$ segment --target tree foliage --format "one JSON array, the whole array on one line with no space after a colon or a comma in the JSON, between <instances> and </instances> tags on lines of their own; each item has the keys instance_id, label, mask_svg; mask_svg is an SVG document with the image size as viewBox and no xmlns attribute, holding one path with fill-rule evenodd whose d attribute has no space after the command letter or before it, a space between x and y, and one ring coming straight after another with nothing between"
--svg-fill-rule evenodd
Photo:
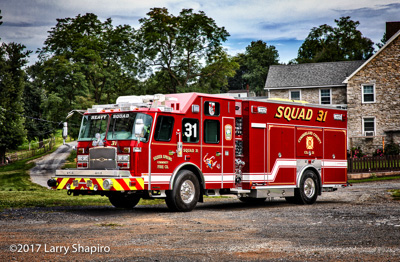
<instances>
[{"instance_id":1,"label":"tree foliage","mask_svg":"<svg viewBox=\"0 0 400 262\"><path fill-rule=\"evenodd\" d=\"M237 62L240 64L240 68L236 72L236 76L230 79L230 89L243 89L249 86L249 90L256 92L259 95L261 95L264 88L265 82L268 74L269 66L273 65L278 64L279 58L279 54L275 47L271 45L269 46L262 39L257 41L252 41L250 45L246 47L246 50L244 54L239 54L235 57Z\"/></svg>"},{"instance_id":2,"label":"tree foliage","mask_svg":"<svg viewBox=\"0 0 400 262\"><path fill-rule=\"evenodd\" d=\"M41 147L44 139L50 137L53 132L54 128L58 128L54 124L45 120L46 116L46 112L43 107L43 104L46 97L44 87L38 76L41 74L41 70L40 66L37 62L36 64L31 66L26 69L27 75L29 76L29 80L25 82L24 93L23 91L24 103L24 108L25 114L30 117L25 119L25 128L27 132L26 138L30 142L38 139Z\"/></svg>"},{"instance_id":3,"label":"tree foliage","mask_svg":"<svg viewBox=\"0 0 400 262\"><path fill-rule=\"evenodd\" d=\"M23 68L27 61L26 59L30 52L28 51L24 51L25 47L21 44L11 43L8 44L4 43L0 47L0 126L0 163L4 163L5 157L5 153L7 149L15 149L20 145L25 137L23 110L23 97L22 97L25 81L25 75Z\"/></svg>"},{"instance_id":4,"label":"tree foliage","mask_svg":"<svg viewBox=\"0 0 400 262\"><path fill-rule=\"evenodd\" d=\"M386 32L385 32L382 37L381 42L376 44L379 49L383 47L386 43L388 39L387 40Z\"/></svg>"},{"instance_id":5,"label":"tree foliage","mask_svg":"<svg viewBox=\"0 0 400 262\"><path fill-rule=\"evenodd\" d=\"M114 27L110 18L103 22L94 14L88 13L84 15L79 15L74 18L57 19L57 25L51 29L42 49L39 50L39 61L36 66L36 83L41 83L46 91L42 106L46 114L46 118L53 121L63 121L70 110L77 109L85 109L93 104L113 103L119 95L135 94L137 85L136 73L136 66L137 62L134 50L134 29L127 25L121 25ZM71 134L77 134L76 130L71 129Z\"/></svg>"},{"instance_id":6,"label":"tree foliage","mask_svg":"<svg viewBox=\"0 0 400 262\"><path fill-rule=\"evenodd\" d=\"M367 59L372 55L374 50L373 43L369 38L363 37L361 32L357 28L360 22L351 20L349 16L346 17L342 17L338 20L335 20L337 27L333 27L326 24L311 29L311 31L299 49L297 58L296 59L297 63L324 62L342 61L351 60L363 60Z\"/></svg>"},{"instance_id":7,"label":"tree foliage","mask_svg":"<svg viewBox=\"0 0 400 262\"><path fill-rule=\"evenodd\" d=\"M101 22L96 15L89 13L84 15L79 15L75 18L57 19L57 25L51 29L42 49L40 51L39 56L46 74L49 92L52 92L65 99L69 106L73 104L74 97L81 95L93 98L95 103L109 103L115 100L115 92L121 84L127 82L134 83L136 74L135 65L136 59L133 52L133 29L128 25L113 27L111 18Z\"/></svg>"},{"instance_id":8,"label":"tree foliage","mask_svg":"<svg viewBox=\"0 0 400 262\"><path fill-rule=\"evenodd\" d=\"M149 70L156 70L156 74L158 78L162 75L163 80L168 82L166 93L181 91L189 91L190 86L196 83L199 77L207 78L218 77L220 68L230 70L224 63L226 56L221 46L222 42L226 41L229 34L224 27L218 27L213 19L206 16L204 12L194 13L192 9L183 9L178 16L171 15L166 8L153 8L147 15L148 17L140 19L141 26L137 32L137 39L139 56L142 63L142 68Z\"/></svg>"}]
</instances>

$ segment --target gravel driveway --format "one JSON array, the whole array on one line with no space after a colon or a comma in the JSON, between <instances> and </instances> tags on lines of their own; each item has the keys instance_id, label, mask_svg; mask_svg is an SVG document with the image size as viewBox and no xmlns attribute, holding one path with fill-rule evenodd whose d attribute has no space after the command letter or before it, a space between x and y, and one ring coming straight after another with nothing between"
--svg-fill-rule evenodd
<instances>
[{"instance_id":1,"label":"gravel driveway","mask_svg":"<svg viewBox=\"0 0 400 262\"><path fill-rule=\"evenodd\" d=\"M302 206L289 204L279 198L257 205L245 204L234 198L208 199L193 211L188 213L176 213L168 211L166 205L148 206L139 206L132 210L116 209L112 207L84 207L33 208L9 210L0 213L0 261L7 261L73 260L98 261L266 261L400 261L400 202L392 200L388 189L400 189L400 180L388 182L380 182L357 184L352 187L324 194L312 206Z\"/></svg>"}]
</instances>

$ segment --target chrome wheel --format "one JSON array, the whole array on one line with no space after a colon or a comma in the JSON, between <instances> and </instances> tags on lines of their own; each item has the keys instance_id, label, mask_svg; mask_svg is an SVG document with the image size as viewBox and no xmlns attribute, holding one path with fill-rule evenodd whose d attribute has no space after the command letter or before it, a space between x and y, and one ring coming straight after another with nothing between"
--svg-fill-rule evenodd
<instances>
[{"instance_id":1,"label":"chrome wheel","mask_svg":"<svg viewBox=\"0 0 400 262\"><path fill-rule=\"evenodd\" d=\"M174 186L172 190L166 190L166 198L165 200L168 207L173 211L187 212L193 210L199 200L201 191L199 181L193 172L189 170L180 170L175 180Z\"/></svg>"},{"instance_id":2,"label":"chrome wheel","mask_svg":"<svg viewBox=\"0 0 400 262\"><path fill-rule=\"evenodd\" d=\"M192 181L190 180L185 180L182 184L180 190L180 194L182 201L186 204L188 204L192 202L195 196L195 191L196 193L195 187Z\"/></svg>"},{"instance_id":3,"label":"chrome wheel","mask_svg":"<svg viewBox=\"0 0 400 262\"><path fill-rule=\"evenodd\" d=\"M316 191L316 186L314 180L310 177L309 177L305 180L304 184L304 188L303 186L304 193L307 198L311 198L315 195Z\"/></svg>"}]
</instances>

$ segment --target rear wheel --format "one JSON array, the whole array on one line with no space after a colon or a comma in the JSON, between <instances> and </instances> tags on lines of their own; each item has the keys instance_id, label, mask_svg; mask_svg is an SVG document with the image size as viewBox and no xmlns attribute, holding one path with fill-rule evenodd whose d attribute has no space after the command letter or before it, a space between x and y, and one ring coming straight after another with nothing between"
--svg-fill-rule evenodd
<instances>
[{"instance_id":1,"label":"rear wheel","mask_svg":"<svg viewBox=\"0 0 400 262\"><path fill-rule=\"evenodd\" d=\"M298 190L295 191L295 197L299 204L312 204L316 202L318 196L319 188L318 179L316 174L311 170L307 170L303 175L300 182L300 186Z\"/></svg>"},{"instance_id":2,"label":"rear wheel","mask_svg":"<svg viewBox=\"0 0 400 262\"><path fill-rule=\"evenodd\" d=\"M200 187L199 182L197 178L194 173L188 170L181 170L178 174L172 190L166 192L167 197L166 202L168 208L174 211L187 212L193 210L197 204L200 194Z\"/></svg>"},{"instance_id":3,"label":"rear wheel","mask_svg":"<svg viewBox=\"0 0 400 262\"><path fill-rule=\"evenodd\" d=\"M114 207L119 208L131 209L135 207L138 203L140 201L140 197L137 196L132 194L126 194L116 193L108 196L109 198L109 200Z\"/></svg>"}]
</instances>

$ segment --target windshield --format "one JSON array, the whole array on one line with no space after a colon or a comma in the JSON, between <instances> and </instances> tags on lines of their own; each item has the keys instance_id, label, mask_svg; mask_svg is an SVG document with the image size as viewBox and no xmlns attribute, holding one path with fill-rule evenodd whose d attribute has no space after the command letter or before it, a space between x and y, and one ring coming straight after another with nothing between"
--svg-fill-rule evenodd
<instances>
[{"instance_id":1,"label":"windshield","mask_svg":"<svg viewBox=\"0 0 400 262\"><path fill-rule=\"evenodd\" d=\"M107 140L126 140L137 139L135 133L135 126L138 122L144 124L143 132L139 135L140 141L148 142L149 137L150 133L150 129L152 122L152 117L148 115L140 113L120 113L118 114L113 114L111 117L110 125L107 136ZM141 119L142 121L138 120Z\"/></svg>"},{"instance_id":2,"label":"windshield","mask_svg":"<svg viewBox=\"0 0 400 262\"><path fill-rule=\"evenodd\" d=\"M100 133L100 139L104 139L105 138L108 122L108 118L110 117L106 114L98 114L96 115L87 115L83 116L83 118L78 140L83 141L90 141L95 139L96 133Z\"/></svg>"},{"instance_id":3,"label":"windshield","mask_svg":"<svg viewBox=\"0 0 400 262\"><path fill-rule=\"evenodd\" d=\"M100 135L100 140L104 140L107 133L107 140L136 140L135 129L136 124L143 125L143 129L139 137L140 141L147 142L150 135L150 131L152 123L152 117L148 115L140 113L117 113L110 116L108 114L94 115L87 115L83 116L83 118L78 140L81 141L89 141L96 140L96 134L99 133ZM111 118L108 128L108 121L111 116ZM107 126L109 131L107 132Z\"/></svg>"}]
</instances>

